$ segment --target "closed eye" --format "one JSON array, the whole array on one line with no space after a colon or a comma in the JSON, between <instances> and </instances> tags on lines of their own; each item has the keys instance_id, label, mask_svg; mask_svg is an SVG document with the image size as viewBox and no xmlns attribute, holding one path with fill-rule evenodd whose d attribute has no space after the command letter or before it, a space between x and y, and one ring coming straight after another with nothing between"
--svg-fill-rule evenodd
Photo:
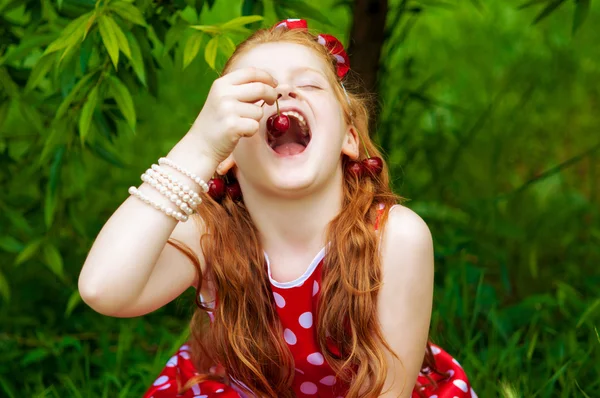
<instances>
[{"instance_id":1,"label":"closed eye","mask_svg":"<svg viewBox=\"0 0 600 398\"><path fill-rule=\"evenodd\" d=\"M302 85L304 86L300 86L300 88L308 88L321 89L321 87L312 85Z\"/></svg>"}]
</instances>

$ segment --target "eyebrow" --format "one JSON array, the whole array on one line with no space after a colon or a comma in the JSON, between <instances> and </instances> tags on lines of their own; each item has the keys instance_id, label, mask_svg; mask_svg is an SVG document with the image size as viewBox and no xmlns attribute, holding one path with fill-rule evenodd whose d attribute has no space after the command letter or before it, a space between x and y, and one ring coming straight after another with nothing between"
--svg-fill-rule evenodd
<instances>
[{"instance_id":1,"label":"eyebrow","mask_svg":"<svg viewBox=\"0 0 600 398\"><path fill-rule=\"evenodd\" d=\"M314 72L324 77L325 77L323 73L320 71L314 68L310 67L297 67L291 70L293 75L299 74L305 72Z\"/></svg>"}]
</instances>

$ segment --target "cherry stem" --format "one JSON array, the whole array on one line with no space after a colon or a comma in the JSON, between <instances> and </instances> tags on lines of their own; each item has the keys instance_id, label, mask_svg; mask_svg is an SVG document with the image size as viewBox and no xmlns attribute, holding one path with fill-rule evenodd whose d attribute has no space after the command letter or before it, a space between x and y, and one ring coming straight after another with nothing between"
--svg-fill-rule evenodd
<instances>
[{"instance_id":1,"label":"cherry stem","mask_svg":"<svg viewBox=\"0 0 600 398\"><path fill-rule=\"evenodd\" d=\"M275 102L276 103L277 111L277 115L279 116L280 114L278 102L277 98Z\"/></svg>"},{"instance_id":2,"label":"cherry stem","mask_svg":"<svg viewBox=\"0 0 600 398\"><path fill-rule=\"evenodd\" d=\"M365 152L367 156L368 159L370 156L367 149L366 145L364 141L361 137L362 134L357 130L359 129L356 129L357 133L358 131L359 139L362 143L365 150Z\"/></svg>"}]
</instances>

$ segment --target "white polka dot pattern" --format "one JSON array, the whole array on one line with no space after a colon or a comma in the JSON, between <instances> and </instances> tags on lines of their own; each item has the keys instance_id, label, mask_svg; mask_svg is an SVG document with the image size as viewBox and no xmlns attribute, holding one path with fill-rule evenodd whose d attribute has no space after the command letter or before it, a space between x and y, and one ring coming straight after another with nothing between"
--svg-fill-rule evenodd
<instances>
[{"instance_id":1,"label":"white polka dot pattern","mask_svg":"<svg viewBox=\"0 0 600 398\"><path fill-rule=\"evenodd\" d=\"M295 345L297 342L297 338L295 334L289 329L286 328L284 331L284 338L286 342L290 345Z\"/></svg>"},{"instance_id":2,"label":"white polka dot pattern","mask_svg":"<svg viewBox=\"0 0 600 398\"><path fill-rule=\"evenodd\" d=\"M320 382L321 383L325 385L331 386L335 384L336 383L336 379L335 376L331 375L329 376L327 376L321 379Z\"/></svg>"},{"instance_id":3,"label":"white polka dot pattern","mask_svg":"<svg viewBox=\"0 0 600 398\"><path fill-rule=\"evenodd\" d=\"M177 366L178 362L178 357L175 355L170 358L166 365L168 367L173 367Z\"/></svg>"},{"instance_id":4,"label":"white polka dot pattern","mask_svg":"<svg viewBox=\"0 0 600 398\"><path fill-rule=\"evenodd\" d=\"M199 385L198 384L194 384L191 388L192 392L196 395L200 395L201 394L201 390Z\"/></svg>"},{"instance_id":5,"label":"white polka dot pattern","mask_svg":"<svg viewBox=\"0 0 600 398\"><path fill-rule=\"evenodd\" d=\"M304 312L299 318L299 323L302 327L306 329L310 328L313 324L313 316L311 312Z\"/></svg>"},{"instance_id":6,"label":"white polka dot pattern","mask_svg":"<svg viewBox=\"0 0 600 398\"><path fill-rule=\"evenodd\" d=\"M453 381L453 384L459 388L464 392L466 392L468 391L468 387L465 381L458 379Z\"/></svg>"},{"instance_id":7,"label":"white polka dot pattern","mask_svg":"<svg viewBox=\"0 0 600 398\"><path fill-rule=\"evenodd\" d=\"M309 395L313 395L317 393L318 389L316 385L314 383L310 382L303 382L300 387L300 391L305 394Z\"/></svg>"},{"instance_id":8,"label":"white polka dot pattern","mask_svg":"<svg viewBox=\"0 0 600 398\"><path fill-rule=\"evenodd\" d=\"M314 281L313 286L313 290L312 295L314 296L318 293L319 289L319 285L317 281Z\"/></svg>"},{"instance_id":9,"label":"white polka dot pattern","mask_svg":"<svg viewBox=\"0 0 600 398\"><path fill-rule=\"evenodd\" d=\"M276 292L273 293L276 304L279 308L284 308L286 304L286 302L283 296Z\"/></svg>"},{"instance_id":10,"label":"white polka dot pattern","mask_svg":"<svg viewBox=\"0 0 600 398\"><path fill-rule=\"evenodd\" d=\"M158 386L167 382L170 379L166 376L165 375L158 377L153 384L154 386Z\"/></svg>"},{"instance_id":11,"label":"white polka dot pattern","mask_svg":"<svg viewBox=\"0 0 600 398\"><path fill-rule=\"evenodd\" d=\"M322 365L324 362L324 358L322 354L318 352L315 352L307 356L307 360L310 364L315 365Z\"/></svg>"}]
</instances>

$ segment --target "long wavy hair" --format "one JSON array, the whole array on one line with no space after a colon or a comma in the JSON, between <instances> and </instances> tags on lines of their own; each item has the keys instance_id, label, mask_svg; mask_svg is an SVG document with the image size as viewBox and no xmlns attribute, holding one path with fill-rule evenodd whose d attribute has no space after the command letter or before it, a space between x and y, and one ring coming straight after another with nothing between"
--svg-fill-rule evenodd
<instances>
[{"instance_id":1,"label":"long wavy hair","mask_svg":"<svg viewBox=\"0 0 600 398\"><path fill-rule=\"evenodd\" d=\"M194 363L200 375L187 382L182 391L203 380L214 379L225 381L209 373L210 366L221 364L231 378L241 382L259 397L293 397L294 359L283 338L283 330L278 318L267 272L264 254L256 227L243 201L233 201L227 197L218 203L207 197L199 207L196 221L204 224L206 232L200 239L206 266L203 276L198 258L186 245L170 238L169 243L184 252L194 264L199 275L197 293L201 291L203 281L210 281L215 290L218 304L202 303L196 294L197 308L191 322L191 343ZM317 337L320 351L339 379L350 385L346 397L372 397L381 395L386 376L386 362L382 346L399 359L384 339L377 317L377 296L382 284L381 261L378 248L378 237L374 229L378 204L383 203L386 207L379 222L381 235L389 208L403 199L390 190L388 168L385 164L380 176L358 179L350 173L344 172L342 210L327 226L327 242L331 242L323 261L322 287L319 302L328 304L318 307L316 317ZM323 71L331 83L348 125L354 125L360 136L360 160L368 155L383 157L369 137L369 97L365 94L357 94L359 82L350 70L344 79L347 97L335 72L335 60L310 32L298 29L264 29L257 31L238 46L224 66L223 74L227 73L239 57L261 44L275 42L297 43L311 49L328 65ZM425 357L423 366L434 369L430 350ZM341 167L345 170L350 158L340 155ZM328 345L333 342L338 351L333 353ZM212 312L213 322L208 322L207 311Z\"/></svg>"}]
</instances>

